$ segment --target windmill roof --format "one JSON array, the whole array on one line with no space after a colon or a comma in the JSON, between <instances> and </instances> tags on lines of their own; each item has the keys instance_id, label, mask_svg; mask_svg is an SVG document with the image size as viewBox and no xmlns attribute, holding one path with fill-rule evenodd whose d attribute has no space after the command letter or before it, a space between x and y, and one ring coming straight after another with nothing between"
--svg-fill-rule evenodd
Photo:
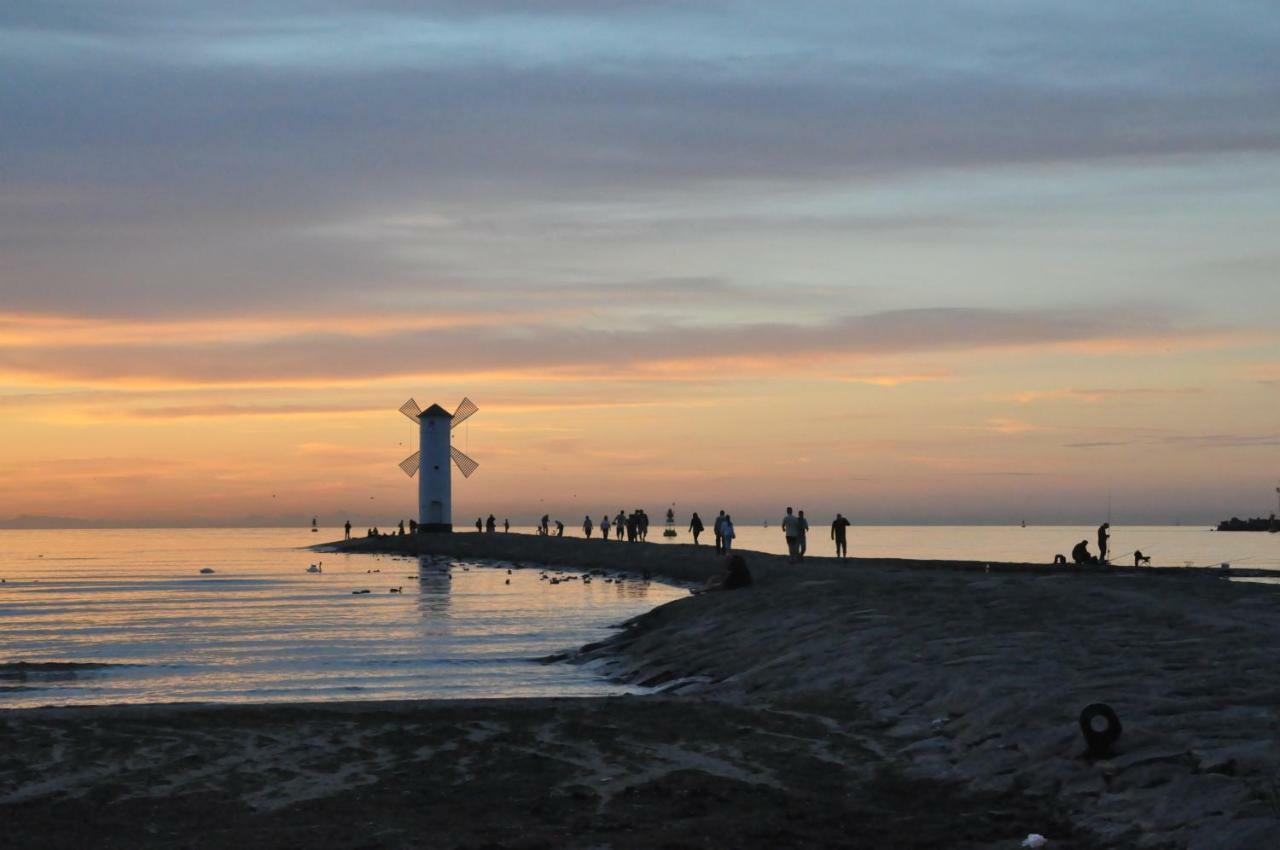
<instances>
[{"instance_id":1,"label":"windmill roof","mask_svg":"<svg viewBox=\"0 0 1280 850\"><path fill-rule=\"evenodd\" d=\"M419 418L432 418L437 417L452 418L452 414L447 411L438 404L433 404L419 414Z\"/></svg>"}]
</instances>

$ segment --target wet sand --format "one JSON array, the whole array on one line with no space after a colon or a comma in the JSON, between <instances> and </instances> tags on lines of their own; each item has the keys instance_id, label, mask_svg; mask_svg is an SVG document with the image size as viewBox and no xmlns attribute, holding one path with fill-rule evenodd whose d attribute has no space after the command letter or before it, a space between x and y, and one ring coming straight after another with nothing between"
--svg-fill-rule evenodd
<instances>
[{"instance_id":1,"label":"wet sand","mask_svg":"<svg viewBox=\"0 0 1280 850\"><path fill-rule=\"evenodd\" d=\"M1271 847L1280 831L1280 676L1273 646L1280 629L1280 597L1275 586L1228 582L1203 572L1075 572L1028 567L890 562L805 563L746 553L758 581L751 589L681 599L632 621L612 639L558 663L596 662L610 677L657 686L656 696L591 699L240 707L114 707L0 713L0 847L736 847L1015 848L1030 831L1047 835L1051 847ZM718 568L709 551L497 535L456 535L447 545L463 556L650 572L694 580ZM1081 707L1100 700L1116 708L1125 728L1112 758L1088 759L1076 720Z\"/></svg>"}]
</instances>

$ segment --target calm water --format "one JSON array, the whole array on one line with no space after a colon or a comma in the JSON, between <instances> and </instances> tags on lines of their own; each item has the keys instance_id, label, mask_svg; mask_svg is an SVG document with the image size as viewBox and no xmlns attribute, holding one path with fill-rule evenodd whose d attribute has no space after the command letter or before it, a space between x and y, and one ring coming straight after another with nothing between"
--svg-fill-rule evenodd
<instances>
[{"instance_id":1,"label":"calm water","mask_svg":"<svg viewBox=\"0 0 1280 850\"><path fill-rule=\"evenodd\" d=\"M687 593L684 589L630 578L616 583L570 581L555 586L539 579L539 571L486 567L458 562L315 554L299 547L340 536L335 530L222 530L0 531L0 640L0 707L108 702L325 700L606 694L620 691L581 666L537 664L532 659L604 638L609 626ZM953 527L855 526L850 529L851 554L868 556L1046 562L1085 538L1096 551L1094 527ZM1200 527L1119 527L1113 528L1112 551L1121 559L1140 547L1158 565L1218 565L1280 569L1280 534L1217 533ZM738 524L737 548L782 553L786 547L777 524ZM112 665L100 668L22 674L11 665L22 661ZM831 555L828 527L813 524L810 554ZM664 541L661 524L651 529L650 540L687 543L688 532ZM323 559L324 574L307 574L306 567Z\"/></svg>"},{"instance_id":2,"label":"calm water","mask_svg":"<svg viewBox=\"0 0 1280 850\"><path fill-rule=\"evenodd\" d=\"M1097 555L1096 527L1049 526L853 526L847 531L851 556L1050 563L1057 552L1068 556L1075 543L1088 539L1090 551ZM1205 527L1139 526L1112 526L1111 547L1114 562L1131 564L1135 548L1152 557L1154 566L1216 566L1225 561L1239 567L1280 570L1280 534L1244 532L1216 532ZM737 548L781 554L787 553L779 518L764 529L760 523L735 525ZM834 555L828 517L822 525L810 519L809 554L824 556ZM650 530L649 541L690 543L687 518L676 539L663 541L661 522ZM704 532L701 541L713 541L709 532ZM708 527L712 518L703 516Z\"/></svg>"},{"instance_id":3,"label":"calm water","mask_svg":"<svg viewBox=\"0 0 1280 850\"><path fill-rule=\"evenodd\" d=\"M0 655L0 707L116 702L325 700L604 694L621 692L584 667L536 664L532 659L604 638L612 625L687 593L684 589L632 579L615 583L570 581L555 586L539 579L539 570L483 567L456 562L318 554L297 548L333 536L296 530L229 530L0 531ZM19 661L120 665L101 668L22 674L11 665ZM307 574L307 566L323 559L323 574Z\"/></svg>"}]
</instances>

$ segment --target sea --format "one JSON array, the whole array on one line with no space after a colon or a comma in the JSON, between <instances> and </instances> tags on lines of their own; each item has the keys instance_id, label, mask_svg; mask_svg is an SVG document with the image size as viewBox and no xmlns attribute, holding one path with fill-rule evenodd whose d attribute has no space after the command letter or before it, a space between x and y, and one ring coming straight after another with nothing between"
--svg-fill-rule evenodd
<instances>
[{"instance_id":1,"label":"sea","mask_svg":"<svg viewBox=\"0 0 1280 850\"><path fill-rule=\"evenodd\" d=\"M335 529L313 534L307 529L149 529L145 530L0 530L0 708L113 703L215 702L220 703L608 695L636 689L611 683L589 665L543 664L539 659L607 638L615 625L689 592L687 588L630 575L552 583L539 569L452 560L316 553L306 546L342 536Z\"/></svg>"},{"instance_id":2,"label":"sea","mask_svg":"<svg viewBox=\"0 0 1280 850\"><path fill-rule=\"evenodd\" d=\"M604 639L625 620L689 593L689 587L625 574L551 582L559 571L445 558L424 559L314 552L307 546L342 536L337 529L293 529L0 530L0 708L87 704L197 702L220 703L608 695L639 690L609 681L592 665L544 664L540 659ZM1083 539L1096 551L1096 528L1064 526L854 526L848 530L851 556L1047 563ZM1276 570L1280 582L1280 534L1214 531L1204 527L1114 526L1111 541L1115 560L1125 564L1138 548L1158 566L1232 566ZM786 544L777 523L738 523L736 549L784 554ZM815 525L809 536L810 555L834 554L827 525ZM657 543L691 543L686 521L670 539L659 521L648 537Z\"/></svg>"}]
</instances>

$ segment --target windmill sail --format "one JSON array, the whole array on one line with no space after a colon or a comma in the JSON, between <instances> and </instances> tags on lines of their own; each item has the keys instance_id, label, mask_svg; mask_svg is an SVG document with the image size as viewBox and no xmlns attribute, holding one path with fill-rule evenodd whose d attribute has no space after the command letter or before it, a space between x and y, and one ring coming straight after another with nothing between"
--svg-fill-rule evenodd
<instances>
[{"instance_id":1,"label":"windmill sail","mask_svg":"<svg viewBox=\"0 0 1280 850\"><path fill-rule=\"evenodd\" d=\"M416 422L421 410L414 399L410 398L398 410L407 417Z\"/></svg>"},{"instance_id":2,"label":"windmill sail","mask_svg":"<svg viewBox=\"0 0 1280 850\"><path fill-rule=\"evenodd\" d=\"M417 473L420 467L421 451L417 451L399 463L399 467L411 478Z\"/></svg>"},{"instance_id":3,"label":"windmill sail","mask_svg":"<svg viewBox=\"0 0 1280 850\"><path fill-rule=\"evenodd\" d=\"M456 448L451 446L450 453L453 460L466 479L479 467L479 463Z\"/></svg>"},{"instance_id":4,"label":"windmill sail","mask_svg":"<svg viewBox=\"0 0 1280 850\"><path fill-rule=\"evenodd\" d=\"M459 404L451 420L451 429L456 427L480 409L468 398L465 397Z\"/></svg>"}]
</instances>

